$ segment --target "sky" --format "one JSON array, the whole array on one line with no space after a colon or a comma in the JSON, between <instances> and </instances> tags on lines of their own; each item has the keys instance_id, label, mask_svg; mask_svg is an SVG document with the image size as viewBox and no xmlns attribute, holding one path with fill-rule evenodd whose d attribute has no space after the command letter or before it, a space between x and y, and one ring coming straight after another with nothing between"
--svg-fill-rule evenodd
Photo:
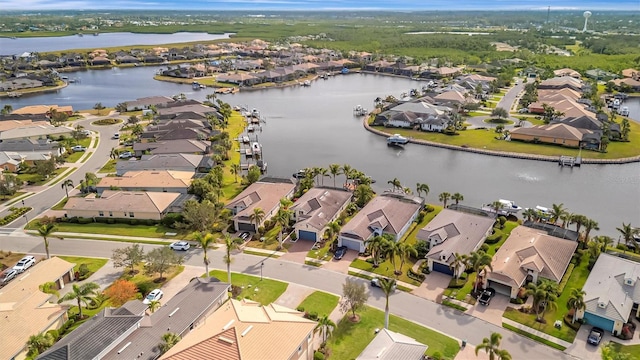
<instances>
[{"instance_id":1,"label":"sky","mask_svg":"<svg viewBox=\"0 0 640 360\"><path fill-rule=\"evenodd\" d=\"M618 0L614 1L590 0L556 0L552 1L530 0L382 0L182 0L114 0L108 1L86 0L0 0L0 13L4 10L65 10L144 9L219 10L244 10L248 11L271 10L336 10L340 9L361 10L477 10L545 10L549 5L552 9L583 10L611 10L640 11L640 0Z\"/></svg>"}]
</instances>

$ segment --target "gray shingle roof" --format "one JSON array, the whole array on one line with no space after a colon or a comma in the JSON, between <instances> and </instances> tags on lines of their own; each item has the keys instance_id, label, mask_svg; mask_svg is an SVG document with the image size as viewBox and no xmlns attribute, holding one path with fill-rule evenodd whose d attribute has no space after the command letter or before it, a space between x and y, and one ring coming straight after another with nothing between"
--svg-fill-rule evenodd
<instances>
[{"instance_id":1,"label":"gray shingle roof","mask_svg":"<svg viewBox=\"0 0 640 360\"><path fill-rule=\"evenodd\" d=\"M395 360L399 359L408 360L422 360L424 354L427 349L427 345L422 344L407 336L384 329L383 328L356 359L359 360Z\"/></svg>"},{"instance_id":2,"label":"gray shingle roof","mask_svg":"<svg viewBox=\"0 0 640 360\"><path fill-rule=\"evenodd\" d=\"M308 225L319 231L323 229L329 221L332 221L342 207L349 202L352 196L351 192L345 191L340 189L312 188L299 198L291 208L294 212L297 220L296 228Z\"/></svg>"}]
</instances>

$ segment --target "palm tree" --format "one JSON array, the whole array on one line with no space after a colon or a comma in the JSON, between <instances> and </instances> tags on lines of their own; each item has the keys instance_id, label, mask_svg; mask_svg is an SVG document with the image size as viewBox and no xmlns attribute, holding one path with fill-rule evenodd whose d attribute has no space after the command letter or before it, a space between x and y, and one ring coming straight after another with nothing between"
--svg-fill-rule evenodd
<instances>
[{"instance_id":1,"label":"palm tree","mask_svg":"<svg viewBox=\"0 0 640 360\"><path fill-rule=\"evenodd\" d=\"M526 291L526 295L533 296L533 308L536 313L537 321L541 321L543 314L549 309L557 308L557 304L555 302L557 299L557 285L549 280L541 279L538 284L533 283L529 283L528 288Z\"/></svg>"},{"instance_id":2,"label":"palm tree","mask_svg":"<svg viewBox=\"0 0 640 360\"><path fill-rule=\"evenodd\" d=\"M354 169L349 165L348 164L344 164L341 169L343 174L345 175L346 182L347 181L350 179L351 174Z\"/></svg>"},{"instance_id":3,"label":"palm tree","mask_svg":"<svg viewBox=\"0 0 640 360\"><path fill-rule=\"evenodd\" d=\"M325 315L318 319L318 322L314 330L316 332L321 332L322 336L322 343L324 344L327 340L331 333L336 327L336 324L327 316L329 315Z\"/></svg>"},{"instance_id":4,"label":"palm tree","mask_svg":"<svg viewBox=\"0 0 640 360\"><path fill-rule=\"evenodd\" d=\"M208 250L211 246L216 240L214 236L210 233L195 232L193 237L196 242L202 247L203 251L203 261L205 266L206 276L208 279L209 275L209 266L210 262L208 256Z\"/></svg>"},{"instance_id":5,"label":"palm tree","mask_svg":"<svg viewBox=\"0 0 640 360\"><path fill-rule=\"evenodd\" d=\"M240 244L242 243L242 239L236 238L232 238L229 234L225 234L223 242L225 246L225 254L223 260L227 267L228 283L231 284L231 274L230 267L233 260L232 257L232 252L238 249Z\"/></svg>"},{"instance_id":6,"label":"palm tree","mask_svg":"<svg viewBox=\"0 0 640 360\"><path fill-rule=\"evenodd\" d=\"M395 191L396 189L401 190L403 189L402 185L399 179L397 178L395 178L386 182L392 186L392 190Z\"/></svg>"},{"instance_id":7,"label":"palm tree","mask_svg":"<svg viewBox=\"0 0 640 360\"><path fill-rule=\"evenodd\" d=\"M50 333L42 333L30 336L27 342L28 354L30 356L35 357L45 351L52 346L55 341Z\"/></svg>"},{"instance_id":8,"label":"palm tree","mask_svg":"<svg viewBox=\"0 0 640 360\"><path fill-rule=\"evenodd\" d=\"M389 326L389 296L395 291L396 287L396 280L383 277L378 278L380 287L384 293L386 302L385 303L385 321L384 326L386 330Z\"/></svg>"},{"instance_id":9,"label":"palm tree","mask_svg":"<svg viewBox=\"0 0 640 360\"><path fill-rule=\"evenodd\" d=\"M160 301L158 300L151 300L149 303L148 308L151 313L154 313L161 305Z\"/></svg>"},{"instance_id":10,"label":"palm tree","mask_svg":"<svg viewBox=\"0 0 640 360\"><path fill-rule=\"evenodd\" d=\"M417 251L414 246L408 243L402 242L403 243L399 243L399 254L401 262L400 267L400 274L402 274L402 270L405 262L411 257L417 258L418 254Z\"/></svg>"},{"instance_id":11,"label":"palm tree","mask_svg":"<svg viewBox=\"0 0 640 360\"><path fill-rule=\"evenodd\" d=\"M464 200L464 196L460 193L456 192L451 197L452 200L454 200L456 205L458 205L459 202Z\"/></svg>"},{"instance_id":12,"label":"palm tree","mask_svg":"<svg viewBox=\"0 0 640 360\"><path fill-rule=\"evenodd\" d=\"M589 236L591 231L594 230L599 230L599 223L594 220L587 218L586 218L583 225L585 226L584 241L585 243L589 241Z\"/></svg>"},{"instance_id":13,"label":"palm tree","mask_svg":"<svg viewBox=\"0 0 640 360\"><path fill-rule=\"evenodd\" d=\"M454 271L454 277L458 280L460 276L462 271L463 266L466 266L468 262L468 255L464 254L455 253L453 262L450 264L450 268Z\"/></svg>"},{"instance_id":14,"label":"palm tree","mask_svg":"<svg viewBox=\"0 0 640 360\"><path fill-rule=\"evenodd\" d=\"M336 164L333 164L329 165L329 172L333 178L334 186L335 188L336 186L336 176L341 174L341 169L340 165Z\"/></svg>"},{"instance_id":15,"label":"palm tree","mask_svg":"<svg viewBox=\"0 0 640 360\"><path fill-rule=\"evenodd\" d=\"M234 176L234 182L237 183L237 177L241 172L241 166L238 164L235 163L231 165L230 170L231 172Z\"/></svg>"},{"instance_id":16,"label":"palm tree","mask_svg":"<svg viewBox=\"0 0 640 360\"><path fill-rule=\"evenodd\" d=\"M8 115L9 114L13 111L13 107L11 105L6 104L1 111L0 109L0 114L4 115Z\"/></svg>"},{"instance_id":17,"label":"palm tree","mask_svg":"<svg viewBox=\"0 0 640 360\"><path fill-rule=\"evenodd\" d=\"M50 258L49 246L48 237L50 237L52 233L54 233L57 229L55 225L51 223L46 223L48 224L41 225L38 229L38 234L42 237L43 237L45 248L46 255L47 259L51 259Z\"/></svg>"},{"instance_id":18,"label":"palm tree","mask_svg":"<svg viewBox=\"0 0 640 360\"><path fill-rule=\"evenodd\" d=\"M567 305L569 308L574 310L574 314L572 320L572 325L577 318L577 315L580 310L584 309L586 305L584 299L586 292L580 289L572 288L571 290L571 294L568 300Z\"/></svg>"},{"instance_id":19,"label":"palm tree","mask_svg":"<svg viewBox=\"0 0 640 360\"><path fill-rule=\"evenodd\" d=\"M637 231L631 227L631 223L627 224L623 223L621 228L615 228L621 233L626 245L635 245L634 235L635 233L636 235Z\"/></svg>"},{"instance_id":20,"label":"palm tree","mask_svg":"<svg viewBox=\"0 0 640 360\"><path fill-rule=\"evenodd\" d=\"M58 298L60 297L59 293L57 289L57 283L55 282L47 282L45 283L40 285L39 288L43 293L54 295Z\"/></svg>"},{"instance_id":21,"label":"palm tree","mask_svg":"<svg viewBox=\"0 0 640 360\"><path fill-rule=\"evenodd\" d=\"M65 190L67 199L69 196L68 190L69 188L73 189L74 188L74 184L72 180L71 179L67 179L62 182L61 187Z\"/></svg>"},{"instance_id":22,"label":"palm tree","mask_svg":"<svg viewBox=\"0 0 640 360\"><path fill-rule=\"evenodd\" d=\"M602 235L595 237L594 240L601 244L601 250L602 252L606 251L607 247L613 244L614 240L611 237L607 236Z\"/></svg>"},{"instance_id":23,"label":"palm tree","mask_svg":"<svg viewBox=\"0 0 640 360\"><path fill-rule=\"evenodd\" d=\"M393 267L394 273L395 275L399 275L401 273L397 270L396 265L396 257L400 255L400 243L392 239L388 242L387 246L384 250L385 253L385 257L389 259Z\"/></svg>"},{"instance_id":24,"label":"palm tree","mask_svg":"<svg viewBox=\"0 0 640 360\"><path fill-rule=\"evenodd\" d=\"M491 333L490 338L484 338L481 344L478 344L474 350L477 357L480 350L484 350L489 355L489 359L492 360L500 359L503 360L511 360L512 358L510 354L505 350L500 349L500 342L502 338L502 335L498 333Z\"/></svg>"},{"instance_id":25,"label":"palm tree","mask_svg":"<svg viewBox=\"0 0 640 360\"><path fill-rule=\"evenodd\" d=\"M334 236L334 235L338 234L340 230L340 226L336 221L332 221L332 222L327 223L325 233L328 241L332 241Z\"/></svg>"},{"instance_id":26,"label":"palm tree","mask_svg":"<svg viewBox=\"0 0 640 360\"><path fill-rule=\"evenodd\" d=\"M96 291L100 288L98 284L93 282L89 282L79 286L73 283L72 290L59 299L58 303L71 300L76 300L78 308L78 319L82 319L82 304L87 305L89 301L93 299L97 295Z\"/></svg>"},{"instance_id":27,"label":"palm tree","mask_svg":"<svg viewBox=\"0 0 640 360\"><path fill-rule=\"evenodd\" d=\"M504 207L504 204L498 200L491 202L490 206L496 214L498 214L500 210Z\"/></svg>"},{"instance_id":28,"label":"palm tree","mask_svg":"<svg viewBox=\"0 0 640 360\"><path fill-rule=\"evenodd\" d=\"M531 221L537 217L537 213L535 209L531 208L528 208L524 210L522 214L524 218L528 221Z\"/></svg>"},{"instance_id":29,"label":"palm tree","mask_svg":"<svg viewBox=\"0 0 640 360\"><path fill-rule=\"evenodd\" d=\"M160 349L162 353L165 353L174 346L181 340L181 338L178 334L172 333L165 333L162 337L162 341L159 345Z\"/></svg>"},{"instance_id":30,"label":"palm tree","mask_svg":"<svg viewBox=\"0 0 640 360\"><path fill-rule=\"evenodd\" d=\"M562 228L566 228L571 223L573 219L575 219L576 214L575 214L565 211L560 215L559 220L563 221L562 222L561 226Z\"/></svg>"},{"instance_id":31,"label":"palm tree","mask_svg":"<svg viewBox=\"0 0 640 360\"><path fill-rule=\"evenodd\" d=\"M365 246L367 246L373 260L373 265L376 269L379 265L379 261L383 258L385 251L388 246L390 240L388 239L389 235L383 234L382 236L378 235L374 236L371 238L365 241Z\"/></svg>"},{"instance_id":32,"label":"palm tree","mask_svg":"<svg viewBox=\"0 0 640 360\"><path fill-rule=\"evenodd\" d=\"M474 283L474 293L477 293L477 287L479 283L480 277L480 273L486 268L493 270L491 262L493 258L480 249L479 251L473 252L468 256L469 264L476 274L476 279Z\"/></svg>"},{"instance_id":33,"label":"palm tree","mask_svg":"<svg viewBox=\"0 0 640 360\"><path fill-rule=\"evenodd\" d=\"M118 150L116 148L112 148L110 152L110 158L113 160L117 160L119 155Z\"/></svg>"},{"instance_id":34,"label":"palm tree","mask_svg":"<svg viewBox=\"0 0 640 360\"><path fill-rule=\"evenodd\" d=\"M572 214L571 221L572 223L576 224L576 232L580 233L580 229L587 219L586 216L579 214L574 214L573 216Z\"/></svg>"},{"instance_id":35,"label":"palm tree","mask_svg":"<svg viewBox=\"0 0 640 360\"><path fill-rule=\"evenodd\" d=\"M416 191L419 197L422 192L426 193L425 194L425 198L427 197L430 190L428 184L424 183L417 183L416 186Z\"/></svg>"},{"instance_id":36,"label":"palm tree","mask_svg":"<svg viewBox=\"0 0 640 360\"><path fill-rule=\"evenodd\" d=\"M443 202L443 207L446 208L447 202L451 197L451 194L447 192L442 192L444 193L439 194L439 200Z\"/></svg>"},{"instance_id":37,"label":"palm tree","mask_svg":"<svg viewBox=\"0 0 640 360\"><path fill-rule=\"evenodd\" d=\"M561 204L552 204L551 215L550 213L550 218L549 220L555 225L562 215L566 210L564 207L563 203L559 203Z\"/></svg>"},{"instance_id":38,"label":"palm tree","mask_svg":"<svg viewBox=\"0 0 640 360\"><path fill-rule=\"evenodd\" d=\"M279 251L283 246L283 234L287 229L288 226L291 219L292 211L288 209L280 208L276 214L275 217L276 222L281 226L278 239L279 243Z\"/></svg>"},{"instance_id":39,"label":"palm tree","mask_svg":"<svg viewBox=\"0 0 640 360\"><path fill-rule=\"evenodd\" d=\"M261 208L257 207L253 209L253 213L250 216L250 221L255 224L255 228L257 234L258 232L259 226L262 221L264 220L265 216L265 212Z\"/></svg>"},{"instance_id":40,"label":"palm tree","mask_svg":"<svg viewBox=\"0 0 640 360\"><path fill-rule=\"evenodd\" d=\"M317 171L317 173L320 178L320 183L319 185L323 186L324 178L325 177L327 177L329 173L329 170L325 168L319 167Z\"/></svg>"}]
</instances>

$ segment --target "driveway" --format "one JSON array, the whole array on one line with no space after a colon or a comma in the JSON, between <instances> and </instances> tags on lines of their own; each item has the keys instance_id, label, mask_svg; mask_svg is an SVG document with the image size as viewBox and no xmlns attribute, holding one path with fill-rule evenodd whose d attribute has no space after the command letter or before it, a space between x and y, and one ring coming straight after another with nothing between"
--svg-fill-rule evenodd
<instances>
[{"instance_id":1,"label":"driveway","mask_svg":"<svg viewBox=\"0 0 640 360\"><path fill-rule=\"evenodd\" d=\"M600 346L591 345L587 343L587 338L592 327L588 325L582 325L580 328L572 345L564 351L580 359L601 359L601 354L600 347L606 345L610 340L614 339L609 332L606 332L601 342ZM620 339L615 339L617 342L624 343Z\"/></svg>"},{"instance_id":2,"label":"driveway","mask_svg":"<svg viewBox=\"0 0 640 360\"><path fill-rule=\"evenodd\" d=\"M201 266L184 265L184 270L179 274L168 282L161 288L164 294L162 299L162 303L165 303L178 293L181 290L195 277L198 277L204 274ZM222 280L226 282L226 279Z\"/></svg>"},{"instance_id":3,"label":"driveway","mask_svg":"<svg viewBox=\"0 0 640 360\"><path fill-rule=\"evenodd\" d=\"M476 305L470 307L466 313L477 318L481 319L498 326L502 326L502 316L507 307L510 306L509 298L507 296L500 294L496 294L491 300L490 304L486 306L476 303Z\"/></svg>"},{"instance_id":4,"label":"driveway","mask_svg":"<svg viewBox=\"0 0 640 360\"><path fill-rule=\"evenodd\" d=\"M303 264L305 263L305 259L308 252L313 247L314 243L313 241L299 240L290 244L292 244L287 250L288 252L280 257L281 258L290 261Z\"/></svg>"},{"instance_id":5,"label":"driveway","mask_svg":"<svg viewBox=\"0 0 640 360\"><path fill-rule=\"evenodd\" d=\"M351 264L354 260L358 258L358 252L354 250L348 250L344 256L341 260L336 260L332 258L325 264L322 267L326 269L338 272L345 274L348 274L348 270Z\"/></svg>"},{"instance_id":6,"label":"driveway","mask_svg":"<svg viewBox=\"0 0 640 360\"><path fill-rule=\"evenodd\" d=\"M440 298L444 290L448 287L449 283L452 278L451 276L438 272L433 272L426 275L425 281L416 289L411 293L422 298L437 302Z\"/></svg>"},{"instance_id":7,"label":"driveway","mask_svg":"<svg viewBox=\"0 0 640 360\"><path fill-rule=\"evenodd\" d=\"M306 286L290 283L287 287L286 291L275 301L276 304L287 307L292 309L296 309L305 298L309 295L315 291L315 289Z\"/></svg>"}]
</instances>

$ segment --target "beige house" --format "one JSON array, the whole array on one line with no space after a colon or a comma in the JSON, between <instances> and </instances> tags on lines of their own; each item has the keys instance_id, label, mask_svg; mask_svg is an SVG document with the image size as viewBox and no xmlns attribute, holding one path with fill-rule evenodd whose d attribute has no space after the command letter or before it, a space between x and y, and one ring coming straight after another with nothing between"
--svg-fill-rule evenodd
<instances>
[{"instance_id":1,"label":"beige house","mask_svg":"<svg viewBox=\"0 0 640 360\"><path fill-rule=\"evenodd\" d=\"M531 282L536 283L541 277L559 283L565 272L578 245L577 242L548 235L545 231L523 226L519 226L512 230L510 235L492 259L493 270L487 275L487 286L495 289L499 293L515 298L520 288Z\"/></svg>"},{"instance_id":2,"label":"beige house","mask_svg":"<svg viewBox=\"0 0 640 360\"><path fill-rule=\"evenodd\" d=\"M57 303L51 294L47 294L39 290L39 286L47 282L55 282L58 289L62 289L67 283L74 280L73 264L56 257L41 261L20 275L0 290L0 359L26 359L26 343L30 336L39 334L52 329L59 329L67 319L66 307Z\"/></svg>"},{"instance_id":3,"label":"beige house","mask_svg":"<svg viewBox=\"0 0 640 360\"><path fill-rule=\"evenodd\" d=\"M343 246L361 253L365 251L365 242L372 237L377 235L388 234L392 235L395 241L400 240L417 216L421 208L424 203L424 199L417 197L412 197L402 194L388 192L375 197L366 205L348 222L343 226L338 237L338 245Z\"/></svg>"},{"instance_id":4,"label":"beige house","mask_svg":"<svg viewBox=\"0 0 640 360\"><path fill-rule=\"evenodd\" d=\"M317 324L313 321L304 318L302 313L279 305L273 304L263 306L256 302L247 300L239 301L231 299L221 307L200 326L192 331L160 358L168 360L212 360L216 359L235 360L263 360L268 359L291 360L309 360L313 359L314 330Z\"/></svg>"},{"instance_id":5,"label":"beige house","mask_svg":"<svg viewBox=\"0 0 640 360\"><path fill-rule=\"evenodd\" d=\"M59 113L63 112L70 116L74 113L72 106L45 105L32 105L30 106L26 106L13 111L12 114L29 115L45 115L50 116L52 111L55 111Z\"/></svg>"},{"instance_id":6,"label":"beige house","mask_svg":"<svg viewBox=\"0 0 640 360\"><path fill-rule=\"evenodd\" d=\"M291 198L296 187L291 180L287 179L264 178L259 181L249 186L237 196L228 204L224 207L231 210L233 214L234 227L236 231L256 231L267 220L276 214L280 206L280 199L285 198ZM255 208L260 208L264 213L264 218L256 225L252 219L252 215Z\"/></svg>"},{"instance_id":7,"label":"beige house","mask_svg":"<svg viewBox=\"0 0 640 360\"><path fill-rule=\"evenodd\" d=\"M327 224L337 219L341 213L351 201L352 193L341 189L314 187L300 197L291 208L295 221L295 231L298 240L306 240L317 241L321 239L326 228Z\"/></svg>"},{"instance_id":8,"label":"beige house","mask_svg":"<svg viewBox=\"0 0 640 360\"><path fill-rule=\"evenodd\" d=\"M56 138L61 137L70 138L74 128L63 126L55 126L48 124L37 125L15 128L0 132L0 141L14 140L19 139L25 139L38 140L50 138Z\"/></svg>"},{"instance_id":9,"label":"beige house","mask_svg":"<svg viewBox=\"0 0 640 360\"><path fill-rule=\"evenodd\" d=\"M537 143L546 143L578 148L583 142L590 138L594 138L598 135L593 131L586 129L581 129L560 123L554 124L515 128L511 130L510 135L511 139Z\"/></svg>"},{"instance_id":10,"label":"beige house","mask_svg":"<svg viewBox=\"0 0 640 360\"><path fill-rule=\"evenodd\" d=\"M84 197L70 197L64 208L68 217L81 217L88 218L103 217L122 218L143 219L160 220L165 216L170 205L182 194L169 192L117 191L107 190L102 193L101 197L90 196Z\"/></svg>"},{"instance_id":11,"label":"beige house","mask_svg":"<svg viewBox=\"0 0 640 360\"><path fill-rule=\"evenodd\" d=\"M193 177L194 173L185 171L159 170L157 171L131 171L127 172L121 176L111 177L105 177L101 179L97 186L98 193L102 194L104 190L116 189L124 191L142 191L179 193L186 194Z\"/></svg>"}]
</instances>

